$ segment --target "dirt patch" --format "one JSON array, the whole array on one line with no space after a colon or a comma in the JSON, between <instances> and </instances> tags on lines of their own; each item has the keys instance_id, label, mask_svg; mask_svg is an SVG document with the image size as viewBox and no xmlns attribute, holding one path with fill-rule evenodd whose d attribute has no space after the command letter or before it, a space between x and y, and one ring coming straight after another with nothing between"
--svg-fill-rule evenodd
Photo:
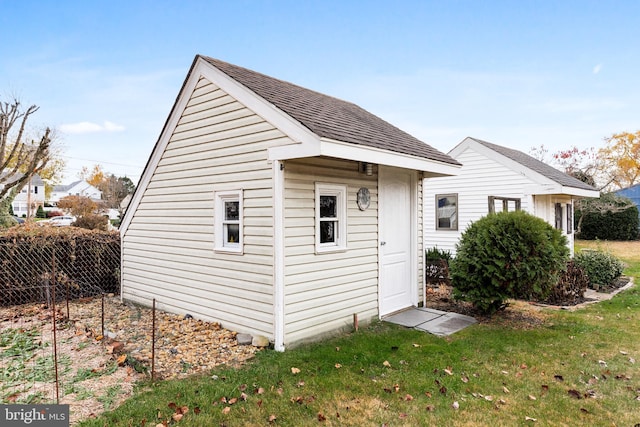
<instances>
[{"instance_id":1,"label":"dirt patch","mask_svg":"<svg viewBox=\"0 0 640 427\"><path fill-rule=\"evenodd\" d=\"M103 311L101 298L78 300L69 304L69 318L64 304L56 310L56 347L59 380L58 385L59 403L70 405L72 424L114 408L131 396L136 382L151 376L152 318L151 309L121 302L117 296L108 296L104 303L105 332L101 330ZM56 402L53 333L53 311L40 303L20 306L0 308L0 402L5 403L47 403ZM201 321L188 316L180 316L157 311L156 316L155 378L176 378L207 372L221 364L240 365L253 356L258 349L250 345L238 345L235 333L223 328L218 324Z\"/></svg>"}]
</instances>

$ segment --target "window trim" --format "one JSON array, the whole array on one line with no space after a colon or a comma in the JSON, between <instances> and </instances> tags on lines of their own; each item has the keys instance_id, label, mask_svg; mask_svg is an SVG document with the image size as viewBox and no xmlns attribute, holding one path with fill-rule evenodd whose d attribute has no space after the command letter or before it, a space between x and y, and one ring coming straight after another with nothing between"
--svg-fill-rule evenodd
<instances>
[{"instance_id":1,"label":"window trim","mask_svg":"<svg viewBox=\"0 0 640 427\"><path fill-rule=\"evenodd\" d=\"M566 206L566 218L567 226L566 233L569 235L573 233L573 207L572 203L567 203Z\"/></svg>"},{"instance_id":2,"label":"window trim","mask_svg":"<svg viewBox=\"0 0 640 427\"><path fill-rule=\"evenodd\" d=\"M315 253L321 253L339 252L347 250L347 185L316 182L315 185L314 207L315 225ZM335 221L337 222L335 242L323 243L320 242L320 225L322 221L327 221L320 218L320 200L321 196L336 196L336 216Z\"/></svg>"},{"instance_id":3,"label":"window trim","mask_svg":"<svg viewBox=\"0 0 640 427\"><path fill-rule=\"evenodd\" d=\"M243 190L232 190L228 191L218 191L214 193L215 202L214 211L214 222L215 226L214 233L214 251L219 252L243 254L244 235L243 224ZM235 244L230 244L224 240L225 232L225 224L238 224L239 228L239 241ZM238 220L225 220L225 214L224 203L228 201L238 201Z\"/></svg>"},{"instance_id":4,"label":"window trim","mask_svg":"<svg viewBox=\"0 0 640 427\"><path fill-rule=\"evenodd\" d=\"M435 194L435 226L436 230L442 230L457 231L459 223L459 200L458 193L448 193L444 194ZM455 212L456 218L455 223L455 227L450 226L448 227L441 227L439 224L438 207L438 203L439 199L445 198L450 197L455 198Z\"/></svg>"},{"instance_id":5,"label":"window trim","mask_svg":"<svg viewBox=\"0 0 640 427\"><path fill-rule=\"evenodd\" d=\"M509 205L508 207L509 202L514 202L515 206L515 211L521 211L521 198L515 198L492 196L488 196L488 213L495 213L495 201L502 201L502 212L509 212Z\"/></svg>"},{"instance_id":6,"label":"window trim","mask_svg":"<svg viewBox=\"0 0 640 427\"><path fill-rule=\"evenodd\" d=\"M554 228L558 229L559 230L564 231L563 222L564 215L563 214L562 203L557 202L555 203L554 204L554 219L555 219L554 223Z\"/></svg>"}]
</instances>

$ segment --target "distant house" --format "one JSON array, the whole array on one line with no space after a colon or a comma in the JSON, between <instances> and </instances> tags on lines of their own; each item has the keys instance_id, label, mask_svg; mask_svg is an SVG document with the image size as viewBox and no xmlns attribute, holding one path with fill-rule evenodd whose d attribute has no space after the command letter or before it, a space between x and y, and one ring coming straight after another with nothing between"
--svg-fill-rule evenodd
<instances>
[{"instance_id":1,"label":"distant house","mask_svg":"<svg viewBox=\"0 0 640 427\"><path fill-rule=\"evenodd\" d=\"M464 140L448 153L452 157L464 165L456 176L432 178L426 180L424 194L425 206L424 225L426 246L454 252L461 235L470 223L492 212L523 210L545 220L567 236L570 250L573 255L574 231L573 216L574 200L585 197L599 197L599 192L589 185L519 151L470 137Z\"/></svg>"},{"instance_id":2,"label":"distant house","mask_svg":"<svg viewBox=\"0 0 640 427\"><path fill-rule=\"evenodd\" d=\"M637 184L614 192L616 194L629 199L637 206L640 212L640 184Z\"/></svg>"},{"instance_id":3,"label":"distant house","mask_svg":"<svg viewBox=\"0 0 640 427\"><path fill-rule=\"evenodd\" d=\"M38 206L43 206L45 201L45 184L39 175L35 174L15 197L12 203L13 214L19 217L35 216ZM29 204L32 207L29 209Z\"/></svg>"},{"instance_id":4,"label":"distant house","mask_svg":"<svg viewBox=\"0 0 640 427\"><path fill-rule=\"evenodd\" d=\"M363 323L418 304L423 287L422 186L424 177L456 174L460 163L356 105L213 58L196 56L147 164L121 225L122 249L122 298L150 306L154 298L161 309L219 322L231 330L267 336L278 349L352 326L356 316Z\"/></svg>"},{"instance_id":5,"label":"distant house","mask_svg":"<svg viewBox=\"0 0 640 427\"><path fill-rule=\"evenodd\" d=\"M95 201L100 201L102 197L102 192L84 180L79 180L66 185L55 185L48 201L52 206L57 206L57 203L63 198L69 196L80 196L87 197Z\"/></svg>"}]
</instances>

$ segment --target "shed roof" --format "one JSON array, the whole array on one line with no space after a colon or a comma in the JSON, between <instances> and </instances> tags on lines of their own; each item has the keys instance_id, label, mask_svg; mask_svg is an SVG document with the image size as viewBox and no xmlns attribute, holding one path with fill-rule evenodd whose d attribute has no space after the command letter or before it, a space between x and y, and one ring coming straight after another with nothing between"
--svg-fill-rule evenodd
<instances>
[{"instance_id":1,"label":"shed roof","mask_svg":"<svg viewBox=\"0 0 640 427\"><path fill-rule=\"evenodd\" d=\"M474 138L468 137L472 140L512 160L517 162L526 167L565 187L571 187L586 190L597 191L594 187L575 178L555 168L520 151L491 143Z\"/></svg>"},{"instance_id":2,"label":"shed roof","mask_svg":"<svg viewBox=\"0 0 640 427\"><path fill-rule=\"evenodd\" d=\"M281 110L320 137L419 157L454 165L461 165L456 160L356 105L312 90L207 56L198 56L204 60Z\"/></svg>"}]
</instances>

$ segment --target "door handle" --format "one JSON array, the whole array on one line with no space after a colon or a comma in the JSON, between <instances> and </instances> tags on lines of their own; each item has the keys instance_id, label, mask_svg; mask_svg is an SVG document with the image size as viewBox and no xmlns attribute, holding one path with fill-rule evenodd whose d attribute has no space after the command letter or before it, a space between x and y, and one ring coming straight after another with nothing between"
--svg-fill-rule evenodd
<instances>
[{"instance_id":1,"label":"door handle","mask_svg":"<svg viewBox=\"0 0 640 427\"><path fill-rule=\"evenodd\" d=\"M382 246L386 245L386 242L385 241L381 241L380 244L380 246Z\"/></svg>"}]
</instances>

